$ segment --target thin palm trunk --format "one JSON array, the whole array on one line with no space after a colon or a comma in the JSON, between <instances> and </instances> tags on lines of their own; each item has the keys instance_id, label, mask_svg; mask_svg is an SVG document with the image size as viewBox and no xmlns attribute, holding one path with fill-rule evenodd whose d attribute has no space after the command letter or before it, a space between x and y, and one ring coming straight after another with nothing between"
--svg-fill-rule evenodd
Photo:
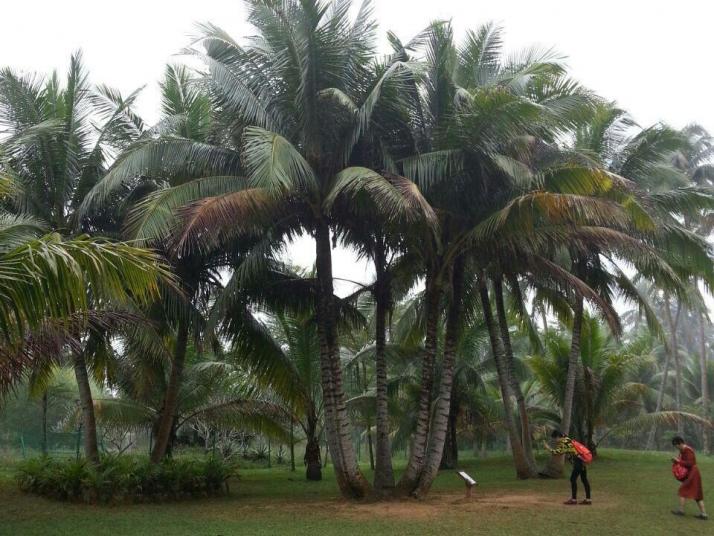
<instances>
[{"instance_id":1,"label":"thin palm trunk","mask_svg":"<svg viewBox=\"0 0 714 536\"><path fill-rule=\"evenodd\" d=\"M434 367L437 349L438 324L440 316L439 305L441 294L441 288L432 272L427 277L425 293L426 309L425 347L423 352L419 402L417 411L415 432L412 439L407 466L398 484L399 489L404 493L411 494L415 488L426 460L427 445L429 434Z\"/></svg>"},{"instance_id":2,"label":"thin palm trunk","mask_svg":"<svg viewBox=\"0 0 714 536\"><path fill-rule=\"evenodd\" d=\"M661 411L669 373L670 361L670 353L666 352L663 372L659 388L655 409L655 413L659 413ZM646 448L647 450L651 450L654 448L655 438L657 430L657 426L655 423L652 427L649 433Z\"/></svg>"},{"instance_id":3,"label":"thin palm trunk","mask_svg":"<svg viewBox=\"0 0 714 536\"><path fill-rule=\"evenodd\" d=\"M386 261L382 244L378 243L375 252L376 289L375 296L375 362L376 384L376 452L374 482L374 489L382 495L393 490L395 483L391 454L388 400L386 341L387 316L390 305L389 283L386 272Z\"/></svg>"},{"instance_id":4,"label":"thin palm trunk","mask_svg":"<svg viewBox=\"0 0 714 536\"><path fill-rule=\"evenodd\" d=\"M175 419L178 408L178 397L182 381L188 342L188 323L182 318L178 324L177 335L174 354L161 413L159 418L154 445L151 455L151 462L155 464L161 462L166 455L173 435Z\"/></svg>"},{"instance_id":5,"label":"thin palm trunk","mask_svg":"<svg viewBox=\"0 0 714 536\"><path fill-rule=\"evenodd\" d=\"M704 331L704 313L699 312L699 341L700 347L699 358L701 382L702 417L707 420L710 418L709 411L709 396L708 373L706 347L706 343ZM702 441L703 451L708 454L711 454L710 433L708 427L702 426Z\"/></svg>"},{"instance_id":6,"label":"thin palm trunk","mask_svg":"<svg viewBox=\"0 0 714 536\"><path fill-rule=\"evenodd\" d=\"M670 350L674 358L675 376L675 408L677 412L681 412L682 377L681 362L680 357L677 332L681 313L681 304L678 303L675 318L672 318L669 295L665 295L665 314L670 332ZM677 431L679 435L683 435L683 420L677 415Z\"/></svg>"},{"instance_id":7,"label":"thin palm trunk","mask_svg":"<svg viewBox=\"0 0 714 536\"><path fill-rule=\"evenodd\" d=\"M573 310L573 325L565 392L561 426L563 433L569 434L572 422L573 404L577 377L581 359L580 348L581 335L584 311L583 310L583 297L577 297Z\"/></svg>"},{"instance_id":8,"label":"thin palm trunk","mask_svg":"<svg viewBox=\"0 0 714 536\"><path fill-rule=\"evenodd\" d=\"M452 272L449 307L448 307L441 378L439 388L438 398L435 405L428 452L425 466L420 476L419 483L415 494L420 497L427 494L437 474L441 464L451 411L451 401L456 355L462 321L464 262L463 257L458 257L454 263Z\"/></svg>"},{"instance_id":9,"label":"thin palm trunk","mask_svg":"<svg viewBox=\"0 0 714 536\"><path fill-rule=\"evenodd\" d=\"M361 472L358 465L351 436L351 428L345 400L339 356L339 350L335 320L331 249L329 228L325 222L321 222L317 225L315 234L316 250L316 268L318 284L318 302L317 313L318 335L320 346L320 362L327 440L338 484L344 496L357 498L365 497L370 491L370 485Z\"/></svg>"},{"instance_id":10,"label":"thin palm trunk","mask_svg":"<svg viewBox=\"0 0 714 536\"><path fill-rule=\"evenodd\" d=\"M290 432L290 460L291 472L296 472L295 457L295 450L294 431L295 423L293 417L291 417ZM318 449L319 452L319 446Z\"/></svg>"},{"instance_id":11,"label":"thin palm trunk","mask_svg":"<svg viewBox=\"0 0 714 536\"><path fill-rule=\"evenodd\" d=\"M80 405L82 413L82 420L84 451L86 459L91 463L95 465L99 463L99 456L96 421L92 395L85 358L83 352L75 352L73 355L73 366L78 388Z\"/></svg>"},{"instance_id":12,"label":"thin palm trunk","mask_svg":"<svg viewBox=\"0 0 714 536\"><path fill-rule=\"evenodd\" d=\"M520 435L520 428L515 422L510 390L510 382L508 378L508 372L505 362L503 344L493 315L488 291L485 280L481 277L478 283L484 321L486 325L497 370L497 374L504 407L504 421L507 429L509 442L512 448L512 453L518 478L524 479L529 478L531 471L522 444L518 439Z\"/></svg>"},{"instance_id":13,"label":"thin palm trunk","mask_svg":"<svg viewBox=\"0 0 714 536\"><path fill-rule=\"evenodd\" d=\"M537 475L537 468L532 447L529 419L524 395L515 372L515 361L510 336L503 295L503 286L500 278L496 278L494 282L494 288L497 314L500 331L504 349L504 355L506 363L506 369L510 380L511 388L515 396L520 421L521 431L520 438L530 470L532 477Z\"/></svg>"},{"instance_id":14,"label":"thin palm trunk","mask_svg":"<svg viewBox=\"0 0 714 536\"><path fill-rule=\"evenodd\" d=\"M47 425L48 397L47 390L44 390L41 402L42 418L42 443L41 445L42 455L45 456L48 454L48 446Z\"/></svg>"},{"instance_id":15,"label":"thin palm trunk","mask_svg":"<svg viewBox=\"0 0 714 536\"><path fill-rule=\"evenodd\" d=\"M561 431L566 434L570 432L574 399L578 370L581 364L580 345L583 317L584 312L583 307L583 300L582 296L578 296L573 307L573 322L571 342L568 365L561 421ZM564 455L551 456L546 467L541 473L546 476L553 477L558 477L562 476L564 464Z\"/></svg>"},{"instance_id":16,"label":"thin palm trunk","mask_svg":"<svg viewBox=\"0 0 714 536\"><path fill-rule=\"evenodd\" d=\"M682 412L682 368L681 357L678 348L676 330L672 337L673 350L675 359L674 358L675 368L675 403L677 412ZM682 418L678 414L677 419L677 431L679 435L683 435L684 425Z\"/></svg>"}]
</instances>

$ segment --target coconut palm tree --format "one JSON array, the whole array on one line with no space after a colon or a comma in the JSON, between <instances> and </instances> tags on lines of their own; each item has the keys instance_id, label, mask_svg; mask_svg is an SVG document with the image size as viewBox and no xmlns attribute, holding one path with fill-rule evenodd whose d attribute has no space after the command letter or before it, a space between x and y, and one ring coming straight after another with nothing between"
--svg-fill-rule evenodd
<instances>
[{"instance_id":1,"label":"coconut palm tree","mask_svg":"<svg viewBox=\"0 0 714 536\"><path fill-rule=\"evenodd\" d=\"M50 269L53 256L66 255L64 270L82 269L90 271L75 278L81 284L88 278L101 277L101 270L107 271L106 288L114 288L116 296L123 289L119 264L113 268L90 265L97 260L108 262L114 254L117 260L126 263L127 276L139 278L133 282L125 279L126 285L146 285L156 273L156 269L140 274L141 267L149 267L154 257L139 257L139 250L125 246L123 251L113 251L114 246L92 242L84 236L65 243L59 236L71 237L77 228L93 233L100 228L106 233L116 232L116 219L109 210L81 222L75 219L75 212L87 191L97 182L107 168L109 160L138 135L143 125L131 109L138 92L126 98L107 86L91 87L82 64L80 52L71 57L66 80L62 83L56 72L48 78L20 74L10 69L0 70L0 123L4 128L6 136L0 145L0 172L12 186L10 204L19 214L17 224L23 218L34 218L38 227L57 233L37 242L26 242L25 254L30 254L37 248L46 251L46 269ZM86 456L94 461L98 459L87 368L87 361L93 357L80 347L73 354L73 362L85 415ZM73 283L68 279L68 292L85 292L88 288L98 306L100 294L94 288L70 287ZM83 307L90 304L85 300L79 300Z\"/></svg>"},{"instance_id":2,"label":"coconut palm tree","mask_svg":"<svg viewBox=\"0 0 714 536\"><path fill-rule=\"evenodd\" d=\"M248 3L248 18L258 35L244 46L213 25L202 26L202 35L189 52L203 61L208 69L205 79L228 127L225 136L212 143L198 143L184 138L160 137L143 141L118 159L113 170L89 196L88 205L106 200L110 194L139 175L167 173L195 179L164 193L160 210L148 213L146 229L165 229L177 220L172 210L197 200L189 213L180 242L195 244L199 235L203 246L216 239L253 229L262 222L273 240L305 231L315 238L317 288L319 303L317 314L322 358L322 382L328 440L340 487L346 495L363 496L370 490L358 467L352 446L338 354L338 336L335 323L331 257L331 227L335 224L332 207L338 198L362 193L376 200L386 213L418 212L423 205L417 191L402 177L387 178L367 168L351 165L353 151L368 130L373 129L379 117L373 114L386 86L399 83L408 66L395 60L384 69L372 69L374 26L369 3L365 3L352 22L349 13L350 2L273 2L257 0Z\"/></svg>"},{"instance_id":3,"label":"coconut palm tree","mask_svg":"<svg viewBox=\"0 0 714 536\"><path fill-rule=\"evenodd\" d=\"M605 227L615 220L623 221L617 206L593 195L611 189L611 183L596 166L574 165L562 158L543 165L541 153L563 132L573 128L590 103L589 94L567 79L559 61L551 54L530 51L509 61L502 58L499 32L491 25L469 34L461 50L455 46L450 25L434 24L423 38L427 63L420 116L413 122L419 153L401 161L404 175L414 179L440 217L439 237L417 236L411 251L420 257L427 290L427 326L420 409L410 459L400 487L426 493L438 469L446 429L453 368L453 355L464 308L462 302L464 272L480 281L477 293L493 341L504 403L509 405L514 384L508 377L511 360L506 352L487 288L490 279L502 280L504 266L518 266L522 258L525 268L533 269L532 263L539 260L539 268L606 306L582 281L538 257L545 254L554 228L566 243L568 231L550 207L559 206L583 225ZM430 398L436 336L442 293L451 301L447 322L443 372L433 424L430 420ZM508 408L505 412L518 475L525 478L535 474L535 463L522 445L522 429ZM587 211L574 208L582 203L590 204ZM488 263L491 258L502 259L500 263Z\"/></svg>"},{"instance_id":4,"label":"coconut palm tree","mask_svg":"<svg viewBox=\"0 0 714 536\"><path fill-rule=\"evenodd\" d=\"M576 130L573 148L575 159L593 162L618 180L631 181L612 191L630 216L632 229L627 235L636 236L651 248L646 263L639 252L625 251L619 246L607 253L610 248L595 247L581 255L571 254L573 271L608 301L614 292L638 304L653 329L657 331L661 329L652 308L633 282L617 264L623 260L636 265L641 277L652 281L669 293L681 294L685 292L687 272L708 279L711 274L708 246L686 231L672 214L677 213L681 216L699 206L706 206L712 201L706 193L684 189L662 192L662 183L673 184L683 176L668 162L672 152L682 145L682 139L677 133L660 124L631 134L634 123L626 113L612 104L602 103L595 108L591 118ZM572 406L579 365L579 347L584 310L580 301L575 301L569 372L561 427L567 431L571 425ZM544 473L559 474L562 470L562 458L553 457ZM679 248L691 248L693 262L689 263L680 255L672 253ZM655 250L659 260L652 257Z\"/></svg>"},{"instance_id":5,"label":"coconut palm tree","mask_svg":"<svg viewBox=\"0 0 714 536\"><path fill-rule=\"evenodd\" d=\"M691 182L699 186L711 187L714 180L714 167L711 162L714 155L714 138L700 125L692 124L684 128L681 132L688 143L673 156L674 165L688 177ZM699 360L701 384L702 415L704 419L709 419L711 415L709 408L710 400L710 392L707 378L708 362L704 327L706 322L704 311L700 311L698 320L699 330ZM690 227L695 228L698 233L708 237L711 233L711 215L706 212L701 212L688 222ZM703 427L701 432L703 451L711 453L712 449L709 432Z\"/></svg>"},{"instance_id":6,"label":"coconut palm tree","mask_svg":"<svg viewBox=\"0 0 714 536\"><path fill-rule=\"evenodd\" d=\"M164 210L164 205L174 192L174 187L183 187L191 176L189 172L154 163L153 173L135 174L118 188L111 189L111 203L123 208L121 225L118 231L124 236L138 242L161 250L170 261L179 283L178 289L164 288L160 301L146 313L150 322L141 326L146 329L145 338L151 339L155 323L160 323L159 331L173 330L172 342L169 347L171 368L160 419L156 427L151 458L154 463L161 461L167 453L176 423L175 410L181 388L186 352L192 340L197 342L203 338L208 303L216 289L221 287L218 270L225 264L225 255L217 251L185 252L178 254L167 239L170 229L157 225L153 214ZM206 143L211 136L221 136L221 125L216 126L212 104L207 92L197 86L194 75L185 67L169 65L161 84L162 98L162 115L158 124L148 129L143 128L131 146L132 150L152 144L158 138L184 141L199 145ZM124 157L122 152L110 172L90 190L79 211L83 220L90 220L105 211L108 204L94 203L96 192L112 181ZM167 347L160 343L151 347L162 356L167 351Z\"/></svg>"},{"instance_id":7,"label":"coconut palm tree","mask_svg":"<svg viewBox=\"0 0 714 536\"><path fill-rule=\"evenodd\" d=\"M98 462L95 418L86 365L76 357L76 353L91 352L111 331L137 318L112 311L109 307L132 303L144 303L158 294L159 278L163 277L170 281L168 273L153 253L129 245L112 243L80 236L70 240L63 240L57 233L37 238L29 238L23 243L0 249L0 272L4 273L0 301L0 318L5 336L0 351L0 378L5 386L19 379L25 371L51 368L60 361L65 351L70 350L78 386L83 415L85 454L90 461ZM87 289L91 289L92 299L88 300Z\"/></svg>"}]
</instances>

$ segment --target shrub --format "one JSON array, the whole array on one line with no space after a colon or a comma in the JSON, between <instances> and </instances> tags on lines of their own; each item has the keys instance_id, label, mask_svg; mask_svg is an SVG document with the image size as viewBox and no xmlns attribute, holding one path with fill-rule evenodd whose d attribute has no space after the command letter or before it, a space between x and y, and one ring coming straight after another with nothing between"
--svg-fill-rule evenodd
<instances>
[{"instance_id":1,"label":"shrub","mask_svg":"<svg viewBox=\"0 0 714 536\"><path fill-rule=\"evenodd\" d=\"M78 461L47 458L36 458L27 460L18 465L17 480L20 488L24 491L56 499L91 503L128 502L140 502L152 500L169 500L189 497L221 495L228 492L228 479L235 474L234 466L221 459L213 457L203 459L193 458L168 459L160 464L151 464L146 458L127 456L105 456L96 467L83 460Z\"/></svg>"}]
</instances>

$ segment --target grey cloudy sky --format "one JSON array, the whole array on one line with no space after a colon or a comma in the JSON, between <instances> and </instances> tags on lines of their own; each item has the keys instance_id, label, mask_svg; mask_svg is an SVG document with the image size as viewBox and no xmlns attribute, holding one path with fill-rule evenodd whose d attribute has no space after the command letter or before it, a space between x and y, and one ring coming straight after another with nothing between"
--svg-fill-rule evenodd
<instances>
[{"instance_id":1,"label":"grey cloudy sky","mask_svg":"<svg viewBox=\"0 0 714 536\"><path fill-rule=\"evenodd\" d=\"M618 0L542 0L538 2L511 0L475 1L453 0L375 0L375 8L381 31L391 30L407 40L433 19L451 19L458 32L491 20L504 25L507 49L512 49L535 44L554 48L565 56L574 76L587 86L629 110L642 126L663 120L678 128L695 120L714 132L714 108L711 103L714 74L711 64L712 48L711 27L714 3L704 0L650 1ZM181 60L174 55L189 42L195 22L211 21L238 37L250 34L241 0L123 0L115 3L102 0L68 0L58 1L22 0L2 3L2 30L0 34L0 65L42 72L65 68L70 52L82 48L93 81L106 83L126 92L146 84L139 109L150 122L157 117L158 98L157 83L167 62ZM350 279L362 278L365 267L343 252L336 259L336 275ZM303 241L289 250L301 264L310 263L312 251L309 242Z\"/></svg>"}]
</instances>

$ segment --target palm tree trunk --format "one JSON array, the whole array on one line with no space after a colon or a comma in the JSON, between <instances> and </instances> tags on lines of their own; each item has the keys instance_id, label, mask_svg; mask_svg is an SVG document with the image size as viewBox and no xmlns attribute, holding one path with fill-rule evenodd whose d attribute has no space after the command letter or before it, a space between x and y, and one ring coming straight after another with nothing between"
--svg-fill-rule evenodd
<instances>
[{"instance_id":1,"label":"palm tree trunk","mask_svg":"<svg viewBox=\"0 0 714 536\"><path fill-rule=\"evenodd\" d=\"M43 456L47 456L48 452L47 420L48 404L48 397L47 390L45 390L42 397L41 402L42 420L41 424L42 428L42 439L41 450Z\"/></svg>"},{"instance_id":2,"label":"palm tree trunk","mask_svg":"<svg viewBox=\"0 0 714 536\"><path fill-rule=\"evenodd\" d=\"M594 457L597 455L597 446L594 440L594 425L593 421L589 418L587 425L587 446L590 450Z\"/></svg>"},{"instance_id":3,"label":"palm tree trunk","mask_svg":"<svg viewBox=\"0 0 714 536\"><path fill-rule=\"evenodd\" d=\"M312 434L308 434L304 457L304 461L306 468L306 479L312 481L318 481L322 480L322 467L320 447L319 441L313 430Z\"/></svg>"},{"instance_id":4,"label":"palm tree trunk","mask_svg":"<svg viewBox=\"0 0 714 536\"><path fill-rule=\"evenodd\" d=\"M710 416L709 411L709 394L708 373L706 347L706 342L704 332L704 315L701 311L699 314L699 339L700 347L699 358L701 382L702 416L705 419L709 420ZM711 454L710 432L707 427L702 426L702 445L704 453Z\"/></svg>"},{"instance_id":5,"label":"palm tree trunk","mask_svg":"<svg viewBox=\"0 0 714 536\"><path fill-rule=\"evenodd\" d=\"M580 345L583 317L583 301L582 297L577 297L573 312L573 326L567 376L561 425L563 433L568 434L570 430L572 417L573 405L577 375L581 357L580 352Z\"/></svg>"},{"instance_id":6,"label":"palm tree trunk","mask_svg":"<svg viewBox=\"0 0 714 536\"><path fill-rule=\"evenodd\" d=\"M316 252L316 267L318 286L318 302L317 313L318 337L320 344L320 365L327 438L338 484L343 495L347 497L360 498L370 493L370 485L359 469L352 441L351 427L345 401L335 319L330 232L326 222L320 221L315 230Z\"/></svg>"},{"instance_id":7,"label":"palm tree trunk","mask_svg":"<svg viewBox=\"0 0 714 536\"><path fill-rule=\"evenodd\" d=\"M660 383L655 409L655 413L659 413L661 411L669 373L670 359L670 352L668 351L665 355L665 360L663 374ZM655 438L657 430L657 426L655 423L652 427L648 436L646 447L647 450L651 450L654 448Z\"/></svg>"},{"instance_id":8,"label":"palm tree trunk","mask_svg":"<svg viewBox=\"0 0 714 536\"><path fill-rule=\"evenodd\" d=\"M76 351L73 355L73 366L78 387L79 397L82 414L82 421L84 450L86 459L91 463L95 465L99 464L99 455L96 422L93 400L84 354Z\"/></svg>"},{"instance_id":9,"label":"palm tree trunk","mask_svg":"<svg viewBox=\"0 0 714 536\"><path fill-rule=\"evenodd\" d=\"M520 430L513 417L514 413L511 401L510 385L507 368L505 362L503 344L493 315L488 291L485 280L481 276L478 283L484 321L486 325L496 365L499 384L503 401L505 415L504 419L508 434L508 438L511 446L517 477L523 479L529 478L531 471L522 444L518 439L520 435Z\"/></svg>"},{"instance_id":10,"label":"palm tree trunk","mask_svg":"<svg viewBox=\"0 0 714 536\"><path fill-rule=\"evenodd\" d=\"M451 399L457 348L460 336L462 320L464 263L463 257L458 257L453 265L450 289L450 299L447 314L446 332L444 343L444 352L438 398L435 405L426 464L421 474L415 496L423 496L427 494L437 474L442 460L451 409Z\"/></svg>"},{"instance_id":11,"label":"palm tree trunk","mask_svg":"<svg viewBox=\"0 0 714 536\"><path fill-rule=\"evenodd\" d=\"M389 283L386 273L386 262L383 245L380 241L375 250L376 289L375 296L375 362L376 384L376 454L374 480L375 491L380 494L389 493L395 487L395 482L391 456L389 412L388 403L388 385L386 345L387 314L391 306L390 301Z\"/></svg>"},{"instance_id":12,"label":"palm tree trunk","mask_svg":"<svg viewBox=\"0 0 714 536\"><path fill-rule=\"evenodd\" d=\"M368 450L370 466L370 470L375 470L375 462L373 446L371 427L371 424L368 420L367 425L366 434L367 436Z\"/></svg>"},{"instance_id":13,"label":"palm tree trunk","mask_svg":"<svg viewBox=\"0 0 714 536\"><path fill-rule=\"evenodd\" d=\"M532 448L531 436L529 419L524 395L515 373L515 361L510 336L503 297L503 286L500 278L496 278L494 282L494 288L497 314L500 331L504 349L504 355L506 362L506 368L510 382L511 388L515 396L520 420L521 431L520 438L531 473L531 477L536 477L538 472Z\"/></svg>"},{"instance_id":14,"label":"palm tree trunk","mask_svg":"<svg viewBox=\"0 0 714 536\"><path fill-rule=\"evenodd\" d=\"M576 380L581 358L580 351L580 344L583 316L583 300L582 296L578 296L573 307L573 324L566 382L564 399L562 411L561 428L562 433L568 434L570 432L574 397L576 384ZM564 456L551 456L546 468L541 473L542 475L556 478L562 476L564 464Z\"/></svg>"},{"instance_id":15,"label":"palm tree trunk","mask_svg":"<svg viewBox=\"0 0 714 536\"><path fill-rule=\"evenodd\" d=\"M296 472L295 457L295 450L294 431L295 423L293 418L291 415L290 434L290 460L291 472ZM318 447L318 453L319 451L319 445Z\"/></svg>"},{"instance_id":16,"label":"palm tree trunk","mask_svg":"<svg viewBox=\"0 0 714 536\"><path fill-rule=\"evenodd\" d=\"M399 482L398 487L403 493L411 494L415 489L426 460L427 445L429 434L434 367L437 349L438 324L440 316L439 305L441 294L441 289L434 274L430 272L427 276L425 293L426 305L426 315L425 346L422 361L422 368L419 401L417 411L415 432L412 439L407 466Z\"/></svg>"},{"instance_id":17,"label":"palm tree trunk","mask_svg":"<svg viewBox=\"0 0 714 536\"><path fill-rule=\"evenodd\" d=\"M159 418L154 445L150 459L153 464L161 462L165 457L172 438L176 414L178 407L178 396L182 381L188 341L188 323L182 318L178 324L177 335L174 355L161 413Z\"/></svg>"},{"instance_id":18,"label":"palm tree trunk","mask_svg":"<svg viewBox=\"0 0 714 536\"><path fill-rule=\"evenodd\" d=\"M452 400L449 417L446 437L444 449L439 469L456 469L458 462L457 424L458 409L458 405L455 405Z\"/></svg>"},{"instance_id":19,"label":"palm tree trunk","mask_svg":"<svg viewBox=\"0 0 714 536\"><path fill-rule=\"evenodd\" d=\"M677 334L679 321L681 313L681 304L678 303L676 313L674 320L672 319L669 296L665 294L665 314L670 331L670 335L671 351L674 358L675 374L675 401L676 411L681 412L682 378L681 362L679 352L678 338ZM683 420L677 415L677 431L680 436L683 434Z\"/></svg>"}]
</instances>

